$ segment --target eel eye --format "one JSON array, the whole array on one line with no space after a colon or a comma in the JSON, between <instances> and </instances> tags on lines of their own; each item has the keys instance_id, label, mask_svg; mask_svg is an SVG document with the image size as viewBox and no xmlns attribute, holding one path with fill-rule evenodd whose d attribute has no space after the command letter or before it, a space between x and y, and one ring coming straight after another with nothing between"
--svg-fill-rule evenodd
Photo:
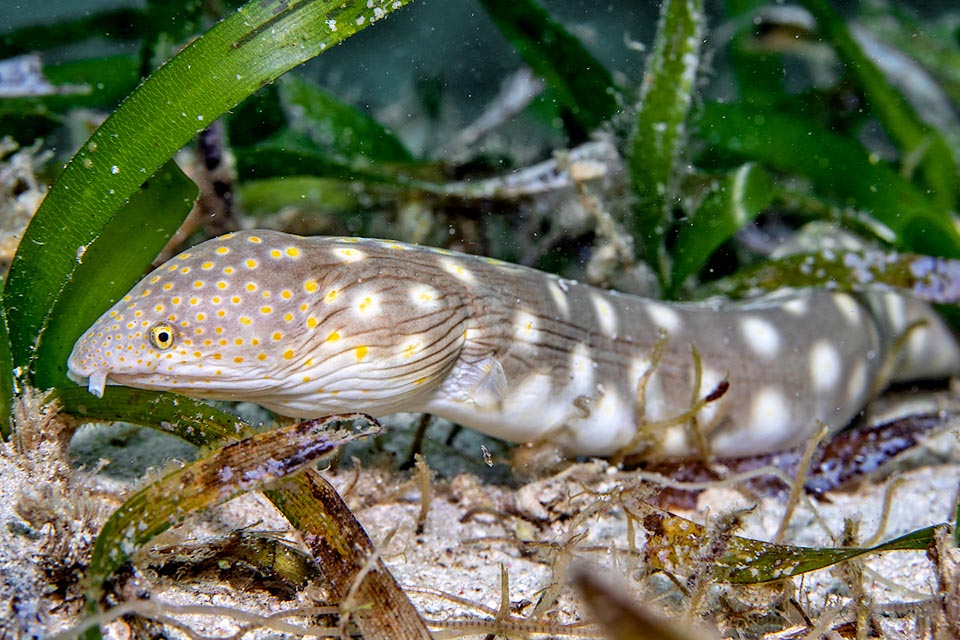
<instances>
[{"instance_id":1,"label":"eel eye","mask_svg":"<svg viewBox=\"0 0 960 640\"><path fill-rule=\"evenodd\" d=\"M164 323L157 323L150 330L149 338L152 345L159 350L165 350L171 348L174 343L174 330L171 325Z\"/></svg>"}]
</instances>

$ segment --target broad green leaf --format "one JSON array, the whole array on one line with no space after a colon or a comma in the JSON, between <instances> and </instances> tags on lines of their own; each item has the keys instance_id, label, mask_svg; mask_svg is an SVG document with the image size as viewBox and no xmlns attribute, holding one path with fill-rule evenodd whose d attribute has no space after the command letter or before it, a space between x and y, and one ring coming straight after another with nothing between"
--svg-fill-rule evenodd
<instances>
[{"instance_id":1,"label":"broad green leaf","mask_svg":"<svg viewBox=\"0 0 960 640\"><path fill-rule=\"evenodd\" d=\"M66 376L66 362L76 340L104 312L136 283L148 269L152 261L190 212L198 191L196 185L185 176L173 161L169 162L145 184L104 228L96 239L77 254L78 265L64 284L50 313L48 324L38 342L33 383L41 389L72 384Z\"/></svg>"},{"instance_id":2,"label":"broad green leaf","mask_svg":"<svg viewBox=\"0 0 960 640\"><path fill-rule=\"evenodd\" d=\"M302 135L287 131L254 146L237 150L236 157L237 174L244 179L255 179L278 178L289 176L307 176L338 179L344 181L353 179L377 182L393 182L389 172L380 166L360 166L341 156L334 156L319 148L313 141Z\"/></svg>"},{"instance_id":3,"label":"broad green leaf","mask_svg":"<svg viewBox=\"0 0 960 640\"><path fill-rule=\"evenodd\" d=\"M438 182L442 177L441 167L433 163L417 162L388 163L384 162L372 163L361 157L347 158L333 154L317 146L314 142L303 135L287 131L254 146L236 150L236 162L237 172L240 177L248 180L286 177L290 176L337 179L347 182L358 182L414 188L429 192L441 192L444 186Z\"/></svg>"},{"instance_id":4,"label":"broad green leaf","mask_svg":"<svg viewBox=\"0 0 960 640\"><path fill-rule=\"evenodd\" d=\"M713 252L770 205L773 198L773 181L769 174L760 166L751 163L743 165L720 179L689 219L681 222L676 241L671 251L673 259L671 279L667 294L667 298L674 298L687 277L699 272Z\"/></svg>"},{"instance_id":5,"label":"broad green leaf","mask_svg":"<svg viewBox=\"0 0 960 640\"><path fill-rule=\"evenodd\" d=\"M353 160L363 158L370 162L406 162L412 160L411 155L396 136L371 117L324 91L319 87L292 75L284 77L279 84L280 96L290 115L291 130L303 134L320 148L337 157Z\"/></svg>"},{"instance_id":6,"label":"broad green leaf","mask_svg":"<svg viewBox=\"0 0 960 640\"><path fill-rule=\"evenodd\" d=\"M237 185L235 193L237 203L250 215L256 216L261 213L272 214L286 207L293 207L307 211L345 213L353 212L363 209L360 195L348 182L341 180L308 176L291 176L258 180L249 180Z\"/></svg>"},{"instance_id":7,"label":"broad green leaf","mask_svg":"<svg viewBox=\"0 0 960 640\"><path fill-rule=\"evenodd\" d=\"M751 160L782 171L802 176L811 181L818 192L834 199L841 205L869 213L895 233L897 246L906 250L924 254L954 258L960 257L960 234L946 216L946 211L931 202L913 185L881 161L871 157L857 141L834 134L817 123L778 111L751 108L736 104L707 103L698 122L701 134L720 154L730 155L738 161Z\"/></svg>"},{"instance_id":8,"label":"broad green leaf","mask_svg":"<svg viewBox=\"0 0 960 640\"><path fill-rule=\"evenodd\" d=\"M254 434L253 430L239 419L204 402L183 396L108 385L101 399L93 395L84 388L78 386L54 389L46 401L56 401L66 413L90 422L108 422L121 421L154 428L177 436L186 441L199 446L214 446Z\"/></svg>"},{"instance_id":9,"label":"broad green leaf","mask_svg":"<svg viewBox=\"0 0 960 640\"><path fill-rule=\"evenodd\" d=\"M12 264L3 302L10 321L13 361L19 366L30 367L38 339L49 321L52 308L65 282L76 268L77 248L89 245L128 197L181 147L206 126L263 85L406 4L408 0L251 0L156 71L103 123L71 161L49 193L27 229Z\"/></svg>"},{"instance_id":10,"label":"broad green leaf","mask_svg":"<svg viewBox=\"0 0 960 640\"><path fill-rule=\"evenodd\" d=\"M653 50L647 62L636 120L631 136L628 159L634 202L630 227L639 247L643 248L646 261L652 268L663 286L667 286L669 271L663 240L672 221L671 213L677 202L676 180L678 176L677 163L686 140L686 123L700 62L700 49L703 41L704 19L702 0L664 0Z\"/></svg>"},{"instance_id":11,"label":"broad green leaf","mask_svg":"<svg viewBox=\"0 0 960 640\"><path fill-rule=\"evenodd\" d=\"M557 101L567 134L574 143L584 142L588 135L610 119L618 111L618 90L609 71L588 52L586 48L534 0L479 0L501 33L514 47L519 55L537 76L541 77Z\"/></svg>"},{"instance_id":12,"label":"broad green leaf","mask_svg":"<svg viewBox=\"0 0 960 640\"><path fill-rule=\"evenodd\" d=\"M958 186L960 182L960 174L954 157L941 135L919 118L911 105L891 84L854 38L845 22L827 0L802 0L802 4L815 16L820 33L830 41L844 64L854 73L874 112L888 133L906 155L920 154L919 172L934 201L942 208L947 209L957 206Z\"/></svg>"}]
</instances>

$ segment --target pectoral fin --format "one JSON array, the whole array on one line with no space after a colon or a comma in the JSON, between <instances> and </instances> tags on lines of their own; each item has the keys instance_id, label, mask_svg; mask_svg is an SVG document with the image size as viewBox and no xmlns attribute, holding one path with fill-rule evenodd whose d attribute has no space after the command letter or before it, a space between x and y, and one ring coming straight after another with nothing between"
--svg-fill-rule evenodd
<instances>
[{"instance_id":1,"label":"pectoral fin","mask_svg":"<svg viewBox=\"0 0 960 640\"><path fill-rule=\"evenodd\" d=\"M499 410L505 397L508 387L508 381L502 365L494 357L486 357L474 363L468 363L460 362L441 387L442 394L455 402L471 404L481 411Z\"/></svg>"}]
</instances>

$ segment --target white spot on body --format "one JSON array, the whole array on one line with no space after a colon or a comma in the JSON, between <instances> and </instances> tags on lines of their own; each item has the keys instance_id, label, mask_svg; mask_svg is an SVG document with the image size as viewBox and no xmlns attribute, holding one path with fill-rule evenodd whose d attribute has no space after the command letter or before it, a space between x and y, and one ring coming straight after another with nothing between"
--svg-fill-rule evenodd
<instances>
[{"instance_id":1,"label":"white spot on body","mask_svg":"<svg viewBox=\"0 0 960 640\"><path fill-rule=\"evenodd\" d=\"M626 412L622 401L618 394L612 390L605 390L603 394L597 399L594 410L599 418L605 421L615 422L624 418Z\"/></svg>"},{"instance_id":2,"label":"white spot on body","mask_svg":"<svg viewBox=\"0 0 960 640\"><path fill-rule=\"evenodd\" d=\"M790 426L789 404L783 394L778 389L767 387L757 391L753 398L749 420L751 432L764 433L774 436L780 434Z\"/></svg>"},{"instance_id":3,"label":"white spot on body","mask_svg":"<svg viewBox=\"0 0 960 640\"><path fill-rule=\"evenodd\" d=\"M797 297L786 301L782 306L783 310L792 315L800 317L806 315L809 311L809 301L807 297Z\"/></svg>"},{"instance_id":4,"label":"white spot on body","mask_svg":"<svg viewBox=\"0 0 960 640\"><path fill-rule=\"evenodd\" d=\"M569 302L565 293L561 288L557 281L548 278L547 283L547 289L550 294L552 299L558 310L564 319L568 319L570 310Z\"/></svg>"},{"instance_id":5,"label":"white spot on body","mask_svg":"<svg viewBox=\"0 0 960 640\"><path fill-rule=\"evenodd\" d=\"M353 247L339 247L333 250L334 256L343 261L348 263L362 260L366 258L366 254Z\"/></svg>"},{"instance_id":6,"label":"white spot on body","mask_svg":"<svg viewBox=\"0 0 960 640\"><path fill-rule=\"evenodd\" d=\"M678 331L682 327L682 322L679 314L673 309L663 304L650 302L644 307L651 320L654 324L670 333Z\"/></svg>"},{"instance_id":7,"label":"white spot on body","mask_svg":"<svg viewBox=\"0 0 960 640\"><path fill-rule=\"evenodd\" d=\"M569 361L570 382L571 396L570 401L572 402L574 396L588 394L590 393L593 383L593 363L589 351L589 347L582 343L575 346L571 351Z\"/></svg>"},{"instance_id":8,"label":"white spot on body","mask_svg":"<svg viewBox=\"0 0 960 640\"><path fill-rule=\"evenodd\" d=\"M590 299L597 315L598 323L602 332L608 337L616 337L618 329L618 320L615 309L606 298L601 295L594 293L590 295Z\"/></svg>"},{"instance_id":9,"label":"white spot on body","mask_svg":"<svg viewBox=\"0 0 960 640\"><path fill-rule=\"evenodd\" d=\"M866 364L862 361L857 361L853 366L847 380L847 397L852 402L859 402L865 395L868 389L867 384L867 375Z\"/></svg>"},{"instance_id":10,"label":"white spot on body","mask_svg":"<svg viewBox=\"0 0 960 640\"><path fill-rule=\"evenodd\" d=\"M456 260L447 258L445 258L440 260L440 264L443 269L461 281L471 284L475 282L475 275Z\"/></svg>"},{"instance_id":11,"label":"white spot on body","mask_svg":"<svg viewBox=\"0 0 960 640\"><path fill-rule=\"evenodd\" d=\"M368 294L359 294L355 308L357 314L363 317L371 317L379 315L381 311L380 297L375 294L372 293Z\"/></svg>"},{"instance_id":12,"label":"white spot on body","mask_svg":"<svg viewBox=\"0 0 960 640\"><path fill-rule=\"evenodd\" d=\"M410 287L410 298L414 305L421 307L427 307L433 309L437 308L439 304L440 292L432 287L422 284L416 284Z\"/></svg>"},{"instance_id":13,"label":"white spot on body","mask_svg":"<svg viewBox=\"0 0 960 640\"><path fill-rule=\"evenodd\" d=\"M720 412L726 399L722 397L714 401L706 404L697 414L698 421L701 428L711 427L720 416ZM698 394L698 398L702 398L714 391L717 387L726 377L723 372L713 369L705 367L702 372L700 389Z\"/></svg>"},{"instance_id":14,"label":"white spot on body","mask_svg":"<svg viewBox=\"0 0 960 640\"><path fill-rule=\"evenodd\" d=\"M690 444L688 440L688 431L681 425L666 428L659 437L658 449L662 454L678 456L685 455L689 455L690 449Z\"/></svg>"},{"instance_id":15,"label":"white spot on body","mask_svg":"<svg viewBox=\"0 0 960 640\"><path fill-rule=\"evenodd\" d=\"M825 392L833 389L840 379L842 368L841 356L835 347L826 339L820 339L813 344L809 356L809 371L814 388L818 391Z\"/></svg>"},{"instance_id":16,"label":"white spot on body","mask_svg":"<svg viewBox=\"0 0 960 640\"><path fill-rule=\"evenodd\" d=\"M769 321L754 317L745 317L740 322L740 329L742 336L747 344L757 355L768 358L776 355L780 347L780 333Z\"/></svg>"},{"instance_id":17,"label":"white spot on body","mask_svg":"<svg viewBox=\"0 0 960 640\"><path fill-rule=\"evenodd\" d=\"M900 333L905 329L907 324L906 317L906 303L902 296L894 294L886 294L882 296L882 301L887 321L893 332Z\"/></svg>"},{"instance_id":18,"label":"white spot on body","mask_svg":"<svg viewBox=\"0 0 960 640\"><path fill-rule=\"evenodd\" d=\"M539 331L537 319L532 313L520 309L516 314L514 320L514 325L517 337L524 342L533 343L537 342Z\"/></svg>"},{"instance_id":19,"label":"white spot on body","mask_svg":"<svg viewBox=\"0 0 960 640\"><path fill-rule=\"evenodd\" d=\"M848 294L842 293L837 293L832 296L835 304L843 317L853 326L859 326L861 322L862 311L861 306L853 297Z\"/></svg>"}]
</instances>

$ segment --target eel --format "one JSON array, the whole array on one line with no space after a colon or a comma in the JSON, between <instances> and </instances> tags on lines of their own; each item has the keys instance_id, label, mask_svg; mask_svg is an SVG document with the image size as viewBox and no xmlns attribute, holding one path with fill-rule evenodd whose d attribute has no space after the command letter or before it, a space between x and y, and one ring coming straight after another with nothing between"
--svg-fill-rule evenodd
<instances>
[{"instance_id":1,"label":"eel","mask_svg":"<svg viewBox=\"0 0 960 640\"><path fill-rule=\"evenodd\" d=\"M78 339L68 360L69 377L101 396L107 383L178 393L193 397L253 402L284 416L307 418L361 411L378 417L399 412L427 412L511 442L549 442L571 455L610 456L628 454L654 459L693 455L742 457L784 450L806 441L825 423L834 431L849 423L886 382L950 376L960 371L960 350L946 326L926 304L891 293L861 295L824 291L788 291L745 302L668 303L606 290L502 261L385 240L296 236L266 229L226 234L188 249L149 274Z\"/></svg>"}]
</instances>

